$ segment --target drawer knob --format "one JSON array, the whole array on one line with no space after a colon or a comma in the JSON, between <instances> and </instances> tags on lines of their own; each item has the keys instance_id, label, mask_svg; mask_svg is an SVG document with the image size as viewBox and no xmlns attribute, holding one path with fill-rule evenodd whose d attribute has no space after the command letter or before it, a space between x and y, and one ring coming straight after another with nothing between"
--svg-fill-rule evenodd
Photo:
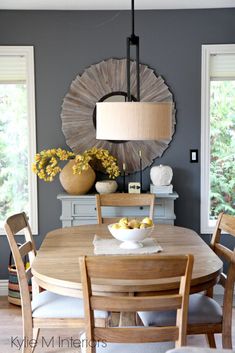
<instances>
[{"instance_id":1,"label":"drawer knob","mask_svg":"<svg viewBox=\"0 0 235 353\"><path fill-rule=\"evenodd\" d=\"M143 210L143 206L140 206L139 209L142 210Z\"/></svg>"}]
</instances>

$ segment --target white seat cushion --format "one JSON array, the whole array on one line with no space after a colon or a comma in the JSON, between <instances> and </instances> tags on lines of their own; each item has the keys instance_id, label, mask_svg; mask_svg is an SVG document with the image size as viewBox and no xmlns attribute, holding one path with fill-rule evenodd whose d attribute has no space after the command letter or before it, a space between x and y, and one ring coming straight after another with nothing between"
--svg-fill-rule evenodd
<instances>
[{"instance_id":1,"label":"white seat cushion","mask_svg":"<svg viewBox=\"0 0 235 353\"><path fill-rule=\"evenodd\" d=\"M161 342L159 343L124 343L126 344L118 343L105 343L107 344L102 346L104 347L98 346L100 347L96 348L96 353L165 353L170 349L174 348L174 343L172 342Z\"/></svg>"},{"instance_id":2,"label":"white seat cushion","mask_svg":"<svg viewBox=\"0 0 235 353\"><path fill-rule=\"evenodd\" d=\"M203 323L201 324L210 323L218 323L222 321L222 310L219 304L213 299L206 296L202 294L194 294L190 296L189 300L188 321L189 324L194 324ZM162 312L140 312L138 313L145 326L166 326L175 325L176 317L176 311L166 311Z\"/></svg>"},{"instance_id":3,"label":"white seat cushion","mask_svg":"<svg viewBox=\"0 0 235 353\"><path fill-rule=\"evenodd\" d=\"M175 343L173 342L148 343L108 343L104 341L101 340L96 342L96 353L166 353L168 349L172 349L175 347ZM87 341L85 332L80 335L81 351L81 353L86 353L86 348L89 343Z\"/></svg>"},{"instance_id":4,"label":"white seat cushion","mask_svg":"<svg viewBox=\"0 0 235 353\"><path fill-rule=\"evenodd\" d=\"M83 301L82 299L65 296L56 294L52 292L47 291L43 291L34 298L32 302L32 316L36 318L84 318L84 314ZM108 317L108 313L104 311L95 311L95 317L104 319Z\"/></svg>"},{"instance_id":5,"label":"white seat cushion","mask_svg":"<svg viewBox=\"0 0 235 353\"><path fill-rule=\"evenodd\" d=\"M168 353L234 353L235 351L226 349L214 349L208 348L190 347L182 347L180 348L174 349L167 352Z\"/></svg>"}]
</instances>

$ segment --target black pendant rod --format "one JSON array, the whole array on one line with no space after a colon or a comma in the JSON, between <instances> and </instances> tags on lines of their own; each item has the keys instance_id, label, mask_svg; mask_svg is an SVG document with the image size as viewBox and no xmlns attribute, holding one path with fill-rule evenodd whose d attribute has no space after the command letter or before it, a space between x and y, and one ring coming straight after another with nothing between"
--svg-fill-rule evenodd
<instances>
[{"instance_id":1,"label":"black pendant rod","mask_svg":"<svg viewBox=\"0 0 235 353\"><path fill-rule=\"evenodd\" d=\"M132 15L132 36L135 36L135 32L134 34L135 30L135 24L134 9L134 0L132 0L132 9L131 7Z\"/></svg>"},{"instance_id":2,"label":"black pendant rod","mask_svg":"<svg viewBox=\"0 0 235 353\"><path fill-rule=\"evenodd\" d=\"M131 11L132 15L132 33L130 37L127 37L127 68L126 66L127 74L127 93L128 101L131 101L131 92L130 85L131 87L130 76L130 47L135 45L136 49L136 78L137 90L136 95L137 101L140 101L140 82L139 63L139 37L135 35L134 29L135 25L134 8L134 0L132 0L132 7Z\"/></svg>"}]
</instances>

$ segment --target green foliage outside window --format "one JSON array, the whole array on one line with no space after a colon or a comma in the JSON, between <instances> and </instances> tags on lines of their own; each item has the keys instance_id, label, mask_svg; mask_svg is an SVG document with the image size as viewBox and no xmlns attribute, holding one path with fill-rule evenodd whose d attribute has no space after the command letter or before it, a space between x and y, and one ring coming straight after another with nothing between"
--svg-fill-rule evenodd
<instances>
[{"instance_id":1,"label":"green foliage outside window","mask_svg":"<svg viewBox=\"0 0 235 353\"><path fill-rule=\"evenodd\" d=\"M26 85L22 83L23 84L0 84L0 229L5 219L11 214L25 210L28 211L29 200L28 189L28 135L27 112L27 94Z\"/></svg>"},{"instance_id":2,"label":"green foliage outside window","mask_svg":"<svg viewBox=\"0 0 235 353\"><path fill-rule=\"evenodd\" d=\"M235 215L235 81L212 81L210 87L211 91L210 108L210 154L211 158L210 165L210 188L211 192L210 197L211 202L210 215L210 219L216 219L219 213L223 211L231 215Z\"/></svg>"}]
</instances>

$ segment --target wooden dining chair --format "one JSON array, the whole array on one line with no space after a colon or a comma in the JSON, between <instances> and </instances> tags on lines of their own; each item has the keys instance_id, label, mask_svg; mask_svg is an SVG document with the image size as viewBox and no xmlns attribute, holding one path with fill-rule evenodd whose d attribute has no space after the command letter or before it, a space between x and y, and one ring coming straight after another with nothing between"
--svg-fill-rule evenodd
<instances>
[{"instance_id":1,"label":"wooden dining chair","mask_svg":"<svg viewBox=\"0 0 235 353\"><path fill-rule=\"evenodd\" d=\"M106 218L102 217L102 212L101 207L128 207L141 206L139 207L148 206L149 208L149 212L148 216L153 219L155 196L154 194L138 194L118 193L114 193L112 194L96 194L96 206L97 212L98 224L106 223L113 223L120 219L120 216L112 217L108 217ZM129 217L135 218L137 216L135 215Z\"/></svg>"},{"instance_id":2,"label":"wooden dining chair","mask_svg":"<svg viewBox=\"0 0 235 353\"><path fill-rule=\"evenodd\" d=\"M37 340L40 328L84 328L84 308L82 299L59 295L48 291L41 291L34 280L31 271L31 266L36 254L36 248L30 227L25 212L11 216L7 219L4 226L9 244L12 252L17 272L20 290L23 325L23 337L29 340L33 339ZM95 313L96 319L102 325L106 325L107 313L103 311ZM19 247L16 241L17 233L23 231L25 238L25 242ZM35 349L27 345L23 349L23 353L32 353ZM25 255L29 257L30 267L26 269L24 259ZM28 283L31 278L32 284L32 302L31 299Z\"/></svg>"},{"instance_id":3,"label":"wooden dining chair","mask_svg":"<svg viewBox=\"0 0 235 353\"><path fill-rule=\"evenodd\" d=\"M166 256L162 255L140 256L101 256L83 257L79 258L83 293L86 328L86 339L87 345L86 353L117 353L159 352L157 342L163 342L174 341L177 347L185 345L186 341L187 313L190 283L193 265L193 255ZM160 310L175 309L177 310L176 322L170 327L159 327L147 328L142 326L114 327L98 327L94 321L94 310L102 310L114 312L136 312L140 310L152 310L157 308ZM148 296L144 296L139 293L135 296L123 296L125 282L134 286L136 283L145 285L157 280L165 279L169 280L175 277L180 278L180 287L177 294L171 294L165 293L158 296L150 292ZM97 295L93 290L93 286L94 280L99 282L102 286L102 281L107 284L107 280L111 280L114 287L115 295ZM105 342L105 347L101 345Z\"/></svg>"},{"instance_id":4,"label":"wooden dining chair","mask_svg":"<svg viewBox=\"0 0 235 353\"><path fill-rule=\"evenodd\" d=\"M232 349L232 317L233 295L235 276L235 250L232 251L220 243L222 230L227 233L232 237L235 237L235 217L221 213L218 218L215 230L212 237L210 246L218 256L224 259L228 264L228 268L227 275L223 273L221 274L219 283L224 287L224 298L222 308L213 298L213 287L206 294L196 294L190 295L189 304L187 334L195 335L196 334L206 334L209 345L212 349L216 347L214 336L217 333L222 333L222 344L223 348ZM160 315L157 313L142 312L138 314L145 326L159 326L166 323L169 325L173 322L176 314L173 310L169 313L163 312Z\"/></svg>"}]
</instances>

